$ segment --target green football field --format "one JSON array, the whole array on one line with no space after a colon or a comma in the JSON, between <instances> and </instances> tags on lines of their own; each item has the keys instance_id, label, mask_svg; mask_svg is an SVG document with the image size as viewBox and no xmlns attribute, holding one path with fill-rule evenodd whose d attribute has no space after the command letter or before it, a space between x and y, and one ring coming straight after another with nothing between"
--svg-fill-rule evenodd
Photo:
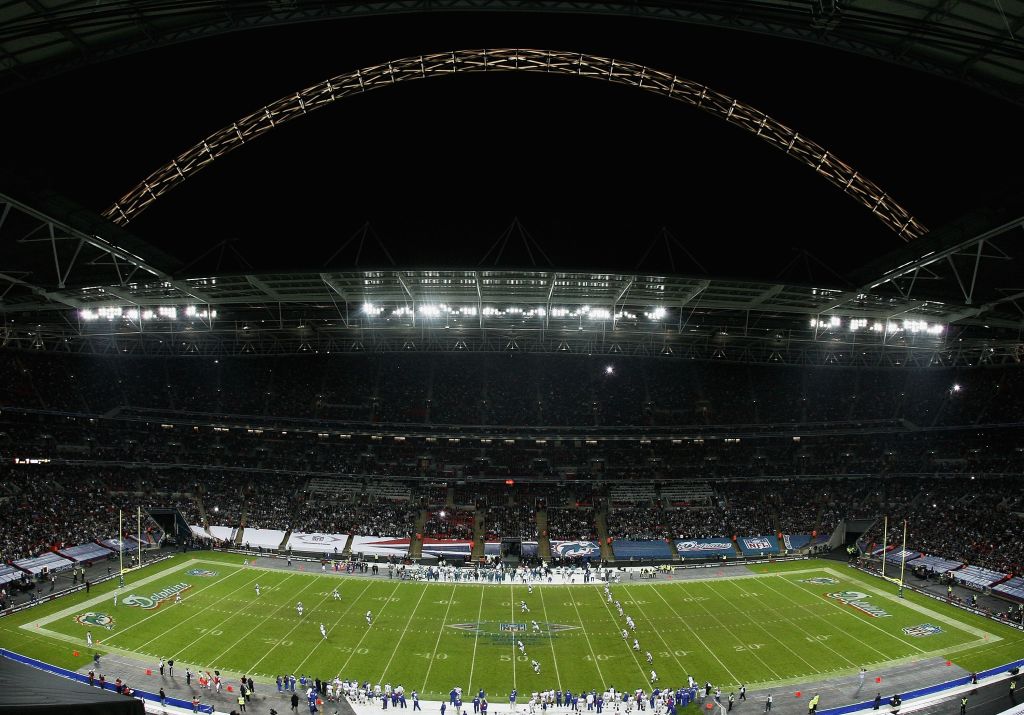
<instances>
[{"instance_id":1,"label":"green football field","mask_svg":"<svg viewBox=\"0 0 1024 715\"><path fill-rule=\"evenodd\" d=\"M202 552L179 556L130 575L116 607L111 600L114 583L0 620L0 645L66 667L79 668L90 660L85 635L90 630L101 653L135 654L153 666L161 657L175 660L177 672L218 669L230 676L244 673L263 681L288 673L405 685L427 699L443 697L456 684L471 692L484 687L493 698L517 690L645 687L653 667L663 684L680 684L689 674L725 688L803 682L860 670L879 671L898 662L940 655L969 670L996 666L1019 656L1024 634L917 594L898 599L891 584L864 576L835 562L805 561L753 567L753 575L727 578L744 569L723 569L724 578L653 583L634 581L612 586L612 594L637 624L627 643L620 634L626 623L603 597L602 586L535 585L531 595L526 586L404 582L321 574L313 564L302 570L267 570L242 565L243 556ZM647 665L643 651L651 651L655 664ZM299 600L306 608L301 618L294 607ZM541 663L540 675L533 673L531 660ZM520 600L527 602L530 613L520 613ZM372 627L365 620L366 610L374 612ZM523 656L515 644L520 639L527 649ZM632 638L639 640L641 652L632 650ZM328 639L321 638L319 624L326 626Z\"/></svg>"}]
</instances>

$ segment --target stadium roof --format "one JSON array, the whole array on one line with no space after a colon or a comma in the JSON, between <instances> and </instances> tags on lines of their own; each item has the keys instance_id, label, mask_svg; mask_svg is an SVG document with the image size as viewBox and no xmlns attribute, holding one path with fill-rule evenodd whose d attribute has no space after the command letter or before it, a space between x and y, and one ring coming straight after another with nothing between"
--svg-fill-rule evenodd
<instances>
[{"instance_id":1,"label":"stadium roof","mask_svg":"<svg viewBox=\"0 0 1024 715\"><path fill-rule=\"evenodd\" d=\"M327 3L299 0L283 3L249 2L106 2L54 0L29 0L0 3L0 91L75 68L153 48L249 29L364 16L453 11L546 12L641 17L754 32L823 45L914 68L971 85L1015 103L1024 103L1024 53L1016 36L1024 26L1024 3L1018 0L989 3L978 0L897 0L880 4L856 0L813 0L807 3L778 0L698 2L664 0L660 2L536 2L520 0L445 0L430 3L419 0Z\"/></svg>"}]
</instances>

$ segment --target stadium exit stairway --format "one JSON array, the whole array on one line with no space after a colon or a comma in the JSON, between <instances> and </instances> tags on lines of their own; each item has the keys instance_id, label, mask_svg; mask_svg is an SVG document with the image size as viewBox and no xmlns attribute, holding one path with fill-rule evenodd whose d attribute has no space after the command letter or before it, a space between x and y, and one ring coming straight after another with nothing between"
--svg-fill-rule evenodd
<instances>
[{"instance_id":1,"label":"stadium exit stairway","mask_svg":"<svg viewBox=\"0 0 1024 715\"><path fill-rule=\"evenodd\" d=\"M426 523L428 512L426 509L419 509L414 523L413 536L410 542L409 552L410 558L421 558L423 547L423 532Z\"/></svg>"},{"instance_id":2,"label":"stadium exit stairway","mask_svg":"<svg viewBox=\"0 0 1024 715\"><path fill-rule=\"evenodd\" d=\"M475 563L484 557L485 553L484 538L485 531L484 516L484 510L480 508L476 508L474 519L473 544L471 558Z\"/></svg>"},{"instance_id":3,"label":"stadium exit stairway","mask_svg":"<svg viewBox=\"0 0 1024 715\"><path fill-rule=\"evenodd\" d=\"M538 554L541 559L545 561L550 561L551 557L550 539L548 533L548 525L547 508L536 510L536 526L538 537Z\"/></svg>"},{"instance_id":4,"label":"stadium exit stairway","mask_svg":"<svg viewBox=\"0 0 1024 715\"><path fill-rule=\"evenodd\" d=\"M607 517L608 509L606 505L595 511L595 527L601 552L602 561L613 562L615 559L611 545L608 540Z\"/></svg>"}]
</instances>

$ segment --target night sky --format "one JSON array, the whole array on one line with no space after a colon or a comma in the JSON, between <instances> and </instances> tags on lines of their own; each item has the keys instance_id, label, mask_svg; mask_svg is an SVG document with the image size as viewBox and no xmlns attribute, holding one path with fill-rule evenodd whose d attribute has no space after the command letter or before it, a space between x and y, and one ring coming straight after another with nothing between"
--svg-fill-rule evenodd
<instances>
[{"instance_id":1,"label":"night sky","mask_svg":"<svg viewBox=\"0 0 1024 715\"><path fill-rule=\"evenodd\" d=\"M186 263L226 238L255 270L318 269L367 220L400 266L476 266L516 216L556 267L632 270L664 225L711 274L773 280L802 248L844 274L902 243L863 208L802 165L743 131L685 105L633 89L568 78L501 74L426 80L351 98L281 128L215 163L156 203L128 229ZM100 212L145 175L204 136L279 97L339 73L392 58L462 48L510 46L576 50L634 61L696 80L765 111L825 147L885 189L934 229L1022 182L1017 153L1022 109L955 83L837 51L759 35L644 20L563 16L433 14L330 22L244 32L153 51L67 73L3 96L7 143L0 164ZM507 268L531 264L516 233L500 263ZM651 250L642 270L672 272L662 246ZM365 245L361 267L390 265L375 245ZM677 249L675 273L701 272ZM355 243L329 265L349 268L355 260ZM219 270L233 272L245 267L232 257ZM788 280L807 280L806 272L791 268ZM192 274L214 269L206 260Z\"/></svg>"}]
</instances>

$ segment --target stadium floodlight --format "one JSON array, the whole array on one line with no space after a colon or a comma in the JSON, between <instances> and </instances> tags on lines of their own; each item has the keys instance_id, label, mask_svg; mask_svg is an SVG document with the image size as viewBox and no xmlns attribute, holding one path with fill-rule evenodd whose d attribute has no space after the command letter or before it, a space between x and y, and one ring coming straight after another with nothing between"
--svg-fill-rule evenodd
<instances>
[{"instance_id":1,"label":"stadium floodlight","mask_svg":"<svg viewBox=\"0 0 1024 715\"><path fill-rule=\"evenodd\" d=\"M602 308L595 308L589 310L588 315L589 318L595 320L606 320L611 318L611 313L608 309Z\"/></svg>"},{"instance_id":2,"label":"stadium floodlight","mask_svg":"<svg viewBox=\"0 0 1024 715\"><path fill-rule=\"evenodd\" d=\"M951 388L952 393L957 393L961 391L963 389L961 385L958 383L954 383Z\"/></svg>"},{"instance_id":3,"label":"stadium floodlight","mask_svg":"<svg viewBox=\"0 0 1024 715\"><path fill-rule=\"evenodd\" d=\"M654 320L662 320L666 316L666 312L665 307L655 307L650 311L645 314L649 319Z\"/></svg>"},{"instance_id":4,"label":"stadium floodlight","mask_svg":"<svg viewBox=\"0 0 1024 715\"><path fill-rule=\"evenodd\" d=\"M376 314L376 307L371 303L368 302L363 304L362 310L364 314L371 315Z\"/></svg>"},{"instance_id":5,"label":"stadium floodlight","mask_svg":"<svg viewBox=\"0 0 1024 715\"><path fill-rule=\"evenodd\" d=\"M82 320L87 321L92 321L98 319L99 316L93 311L89 309L83 309L79 311L79 316Z\"/></svg>"},{"instance_id":6,"label":"stadium floodlight","mask_svg":"<svg viewBox=\"0 0 1024 715\"><path fill-rule=\"evenodd\" d=\"M837 316L831 316L828 324L832 327L837 327L841 324L841 319Z\"/></svg>"},{"instance_id":7,"label":"stadium floodlight","mask_svg":"<svg viewBox=\"0 0 1024 715\"><path fill-rule=\"evenodd\" d=\"M436 305L430 304L421 304L419 307L419 312L423 315L430 317L438 317L441 312L440 308Z\"/></svg>"},{"instance_id":8,"label":"stadium floodlight","mask_svg":"<svg viewBox=\"0 0 1024 715\"><path fill-rule=\"evenodd\" d=\"M154 310L147 309L142 312L141 316L143 320L152 320L155 316Z\"/></svg>"},{"instance_id":9,"label":"stadium floodlight","mask_svg":"<svg viewBox=\"0 0 1024 715\"><path fill-rule=\"evenodd\" d=\"M184 312L187 317L195 317L197 312L197 308L193 305L189 305L185 308Z\"/></svg>"},{"instance_id":10,"label":"stadium floodlight","mask_svg":"<svg viewBox=\"0 0 1024 715\"><path fill-rule=\"evenodd\" d=\"M614 373L614 367L611 365L607 365L605 369L605 373L610 375Z\"/></svg>"},{"instance_id":11,"label":"stadium floodlight","mask_svg":"<svg viewBox=\"0 0 1024 715\"><path fill-rule=\"evenodd\" d=\"M443 519L444 518L446 517L446 512L443 510L442 510L438 512L438 516Z\"/></svg>"}]
</instances>

